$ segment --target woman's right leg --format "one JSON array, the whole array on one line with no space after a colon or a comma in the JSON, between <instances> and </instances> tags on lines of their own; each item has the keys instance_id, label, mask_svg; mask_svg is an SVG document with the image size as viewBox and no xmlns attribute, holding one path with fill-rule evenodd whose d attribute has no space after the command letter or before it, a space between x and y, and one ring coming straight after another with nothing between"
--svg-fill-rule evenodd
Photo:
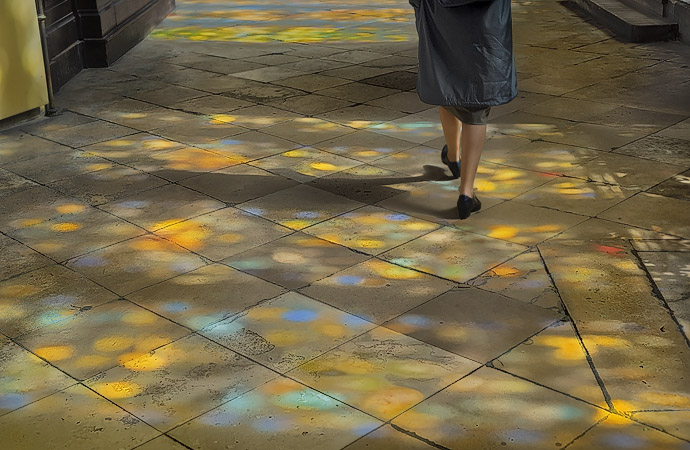
<instances>
[{"instance_id":1,"label":"woman's right leg","mask_svg":"<svg viewBox=\"0 0 690 450\"><path fill-rule=\"evenodd\" d=\"M472 125L463 123L461 137L461 173L460 194L473 198L474 192L474 184L486 137L487 125Z\"/></svg>"}]
</instances>

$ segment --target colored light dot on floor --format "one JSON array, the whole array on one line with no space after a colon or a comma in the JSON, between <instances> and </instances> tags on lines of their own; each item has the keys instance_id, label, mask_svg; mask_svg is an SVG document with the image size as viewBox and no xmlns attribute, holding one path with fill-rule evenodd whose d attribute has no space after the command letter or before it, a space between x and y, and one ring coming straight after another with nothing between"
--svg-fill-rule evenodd
<instances>
[{"instance_id":1,"label":"colored light dot on floor","mask_svg":"<svg viewBox=\"0 0 690 450\"><path fill-rule=\"evenodd\" d=\"M316 319L319 314L315 311L303 309L304 310L294 310L285 312L282 316L283 319L288 321L295 322L310 322Z\"/></svg>"},{"instance_id":2,"label":"colored light dot on floor","mask_svg":"<svg viewBox=\"0 0 690 450\"><path fill-rule=\"evenodd\" d=\"M357 285L363 282L364 278L359 276L345 275L346 276L341 276L336 279L337 283L345 285Z\"/></svg>"}]
</instances>

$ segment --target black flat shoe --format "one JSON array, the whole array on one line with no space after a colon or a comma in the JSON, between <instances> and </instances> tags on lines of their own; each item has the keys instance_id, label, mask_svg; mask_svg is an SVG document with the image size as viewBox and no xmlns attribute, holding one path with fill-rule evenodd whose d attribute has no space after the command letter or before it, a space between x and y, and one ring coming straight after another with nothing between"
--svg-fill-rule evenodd
<instances>
[{"instance_id":1,"label":"black flat shoe","mask_svg":"<svg viewBox=\"0 0 690 450\"><path fill-rule=\"evenodd\" d=\"M478 212L481 208L481 203L476 196L471 197L464 195L460 195L457 202L457 206L461 221L468 218L472 212Z\"/></svg>"},{"instance_id":2,"label":"black flat shoe","mask_svg":"<svg viewBox=\"0 0 690 450\"><path fill-rule=\"evenodd\" d=\"M443 147L441 154L441 159L443 163L449 168L454 178L456 179L460 178L460 162L452 162L448 160L448 149L447 145Z\"/></svg>"}]
</instances>

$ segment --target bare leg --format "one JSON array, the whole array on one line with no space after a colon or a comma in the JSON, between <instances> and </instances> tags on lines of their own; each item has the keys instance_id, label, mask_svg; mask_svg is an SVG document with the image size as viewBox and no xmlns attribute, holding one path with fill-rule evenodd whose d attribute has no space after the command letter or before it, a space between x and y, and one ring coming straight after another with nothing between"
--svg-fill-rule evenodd
<instances>
[{"instance_id":1,"label":"bare leg","mask_svg":"<svg viewBox=\"0 0 690 450\"><path fill-rule=\"evenodd\" d=\"M444 107L440 107L440 116L445 138L446 144L448 147L448 160L456 162L460 160L461 131L462 125L459 119Z\"/></svg>"},{"instance_id":2,"label":"bare leg","mask_svg":"<svg viewBox=\"0 0 690 450\"><path fill-rule=\"evenodd\" d=\"M487 125L476 125L462 124L461 146L462 154L460 194L472 197L474 189L474 183L486 137ZM450 157L450 145L449 147L449 159Z\"/></svg>"}]
</instances>

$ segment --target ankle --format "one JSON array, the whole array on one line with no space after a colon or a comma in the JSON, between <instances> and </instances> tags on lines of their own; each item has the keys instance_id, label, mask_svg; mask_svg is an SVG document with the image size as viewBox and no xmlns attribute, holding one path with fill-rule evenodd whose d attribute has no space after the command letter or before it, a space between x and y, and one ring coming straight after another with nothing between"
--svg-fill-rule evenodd
<instances>
[{"instance_id":1,"label":"ankle","mask_svg":"<svg viewBox=\"0 0 690 450\"><path fill-rule=\"evenodd\" d=\"M465 189L459 189L459 194L461 195L465 195L471 198L474 196L474 190L472 189L469 190Z\"/></svg>"}]
</instances>

